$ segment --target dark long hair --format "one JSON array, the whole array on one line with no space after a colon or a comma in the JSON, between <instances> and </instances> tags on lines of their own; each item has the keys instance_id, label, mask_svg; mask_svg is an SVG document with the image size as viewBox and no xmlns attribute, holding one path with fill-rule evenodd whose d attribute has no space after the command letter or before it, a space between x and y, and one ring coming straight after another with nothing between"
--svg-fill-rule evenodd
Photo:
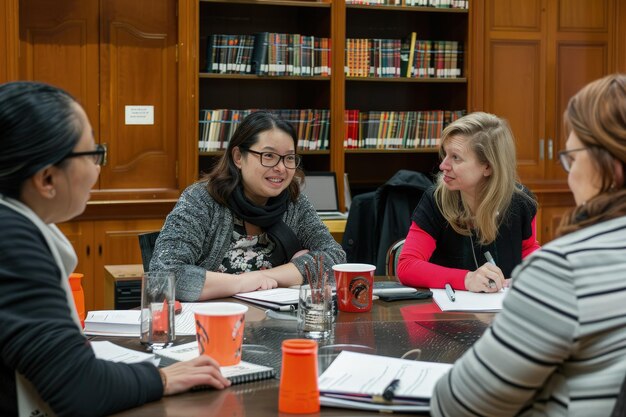
<instances>
[{"instance_id":1,"label":"dark long hair","mask_svg":"<svg viewBox=\"0 0 626 417\"><path fill-rule=\"evenodd\" d=\"M44 167L59 163L71 152L79 140L82 132L81 123L76 111L74 98L66 92L56 87L40 83L23 81L0 84L0 193L8 197L19 198L24 182Z\"/></svg>"},{"instance_id":2,"label":"dark long hair","mask_svg":"<svg viewBox=\"0 0 626 417\"><path fill-rule=\"evenodd\" d=\"M245 117L230 139L227 148L219 161L209 174L201 180L208 180L207 188L211 196L220 204L226 205L232 193L241 181L241 175L233 159L233 148L238 147L243 155L258 141L259 135L263 132L274 129L278 129L289 135L293 140L295 149L297 149L297 138L295 130L292 125L273 114L265 111L256 111ZM304 179L304 174L301 169L297 167L293 179L288 188L291 200L296 201L300 192L299 183Z\"/></svg>"},{"instance_id":3,"label":"dark long hair","mask_svg":"<svg viewBox=\"0 0 626 417\"><path fill-rule=\"evenodd\" d=\"M563 118L568 132L573 132L588 150L590 156L601 177L601 187L599 193L584 204L577 207L562 219L558 234L563 235L608 220L626 215L626 191L624 178L617 178L614 164L616 159L621 162L623 174L626 174L626 74L613 74L588 84L570 100Z\"/></svg>"}]
</instances>

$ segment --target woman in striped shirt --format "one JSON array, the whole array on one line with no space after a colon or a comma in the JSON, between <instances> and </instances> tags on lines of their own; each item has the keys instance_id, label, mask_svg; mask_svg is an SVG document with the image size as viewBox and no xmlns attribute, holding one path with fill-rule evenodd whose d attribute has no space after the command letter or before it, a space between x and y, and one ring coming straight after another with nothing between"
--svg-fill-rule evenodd
<instances>
[{"instance_id":1,"label":"woman in striped shirt","mask_svg":"<svg viewBox=\"0 0 626 417\"><path fill-rule=\"evenodd\" d=\"M565 149L559 155L577 206L562 222L560 232L562 236L533 254L513 272L513 287L504 301L503 310L483 336L437 384L432 400L432 416L455 416L470 415L503 416L507 415L594 416L610 415L626 373L626 273L626 194L624 175L626 168L626 75L615 74L590 83L570 100L564 118L569 135Z\"/></svg>"}]
</instances>

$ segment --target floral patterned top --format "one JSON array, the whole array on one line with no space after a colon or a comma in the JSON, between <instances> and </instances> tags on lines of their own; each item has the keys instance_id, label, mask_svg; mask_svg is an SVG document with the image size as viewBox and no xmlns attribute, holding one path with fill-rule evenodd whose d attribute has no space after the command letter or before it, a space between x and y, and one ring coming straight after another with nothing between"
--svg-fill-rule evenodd
<instances>
[{"instance_id":1,"label":"floral patterned top","mask_svg":"<svg viewBox=\"0 0 626 417\"><path fill-rule=\"evenodd\" d=\"M236 274L259 270L271 269L272 265L269 260L272 253L275 247L275 243L270 240L265 232L258 235L248 235L245 230L244 221L234 216L234 228L229 247L217 271L218 272Z\"/></svg>"}]
</instances>

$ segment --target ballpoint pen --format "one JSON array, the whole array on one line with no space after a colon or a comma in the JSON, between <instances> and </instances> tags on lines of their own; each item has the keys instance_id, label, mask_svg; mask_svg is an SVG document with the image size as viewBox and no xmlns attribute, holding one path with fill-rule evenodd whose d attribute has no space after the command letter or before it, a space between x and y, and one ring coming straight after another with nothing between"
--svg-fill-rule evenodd
<instances>
[{"instance_id":1,"label":"ballpoint pen","mask_svg":"<svg viewBox=\"0 0 626 417\"><path fill-rule=\"evenodd\" d=\"M485 258L487 261L488 262L495 266L496 264L494 259L488 250L484 254ZM491 279L489 279L489 288L492 288L496 286L495 281L494 281Z\"/></svg>"},{"instance_id":2,"label":"ballpoint pen","mask_svg":"<svg viewBox=\"0 0 626 417\"><path fill-rule=\"evenodd\" d=\"M393 379L387 386L384 390L382 396L385 401L392 401L395 395L395 392L399 385L400 381L399 379Z\"/></svg>"},{"instance_id":3,"label":"ballpoint pen","mask_svg":"<svg viewBox=\"0 0 626 417\"><path fill-rule=\"evenodd\" d=\"M452 288L450 284L446 283L445 286L445 290L446 294L452 303L453 302L455 301L455 292L453 288Z\"/></svg>"}]
</instances>

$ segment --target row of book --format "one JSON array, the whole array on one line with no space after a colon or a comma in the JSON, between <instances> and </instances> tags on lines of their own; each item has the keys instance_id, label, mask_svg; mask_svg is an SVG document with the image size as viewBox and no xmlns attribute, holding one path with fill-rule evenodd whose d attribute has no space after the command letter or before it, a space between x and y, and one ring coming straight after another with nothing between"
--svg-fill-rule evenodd
<instances>
[{"instance_id":1,"label":"row of book","mask_svg":"<svg viewBox=\"0 0 626 417\"><path fill-rule=\"evenodd\" d=\"M327 38L294 34L266 32L261 32L253 35L237 35L213 34L208 37L207 44L207 64L206 71L210 73L233 74L251 74L277 76L329 76L331 64L331 40Z\"/></svg>"},{"instance_id":2,"label":"row of book","mask_svg":"<svg viewBox=\"0 0 626 417\"><path fill-rule=\"evenodd\" d=\"M431 148L439 146L442 131L451 122L461 117L466 113L464 110L452 111L435 110L427 111L376 111L362 112L358 110L345 110L345 118L347 127L344 142L344 149L400 149Z\"/></svg>"},{"instance_id":3,"label":"row of book","mask_svg":"<svg viewBox=\"0 0 626 417\"><path fill-rule=\"evenodd\" d=\"M325 109L279 109L270 111L290 123L295 128L298 141L298 150L325 150L329 149L330 127L330 111ZM226 149L230 138L242 120L248 115L255 110L251 109L243 110L221 109L201 110L200 115L199 152L217 151Z\"/></svg>"},{"instance_id":4,"label":"row of book","mask_svg":"<svg viewBox=\"0 0 626 417\"><path fill-rule=\"evenodd\" d=\"M431 148L439 145L442 131L448 124L464 115L466 110L448 111L441 110L421 111L371 111L345 110L346 133L343 144L346 149L400 149ZM271 111L294 126L298 140L298 150L329 150L330 126L330 111L325 109L279 109ZM203 152L223 150L227 148L228 142L241 121L254 110L213 109L200 111L199 151Z\"/></svg>"},{"instance_id":5,"label":"row of book","mask_svg":"<svg viewBox=\"0 0 626 417\"><path fill-rule=\"evenodd\" d=\"M367 5L384 5L407 6L433 7L442 8L449 8L468 9L469 5L469 0L346 0L346 4Z\"/></svg>"},{"instance_id":6,"label":"row of book","mask_svg":"<svg viewBox=\"0 0 626 417\"><path fill-rule=\"evenodd\" d=\"M416 40L416 33L412 32L409 38L405 40L393 39L347 39L346 62L346 76L351 77L389 77L393 78L404 77L414 78L425 77L448 78L459 78L462 73L461 69L463 65L463 43L456 41L430 40Z\"/></svg>"}]
</instances>

